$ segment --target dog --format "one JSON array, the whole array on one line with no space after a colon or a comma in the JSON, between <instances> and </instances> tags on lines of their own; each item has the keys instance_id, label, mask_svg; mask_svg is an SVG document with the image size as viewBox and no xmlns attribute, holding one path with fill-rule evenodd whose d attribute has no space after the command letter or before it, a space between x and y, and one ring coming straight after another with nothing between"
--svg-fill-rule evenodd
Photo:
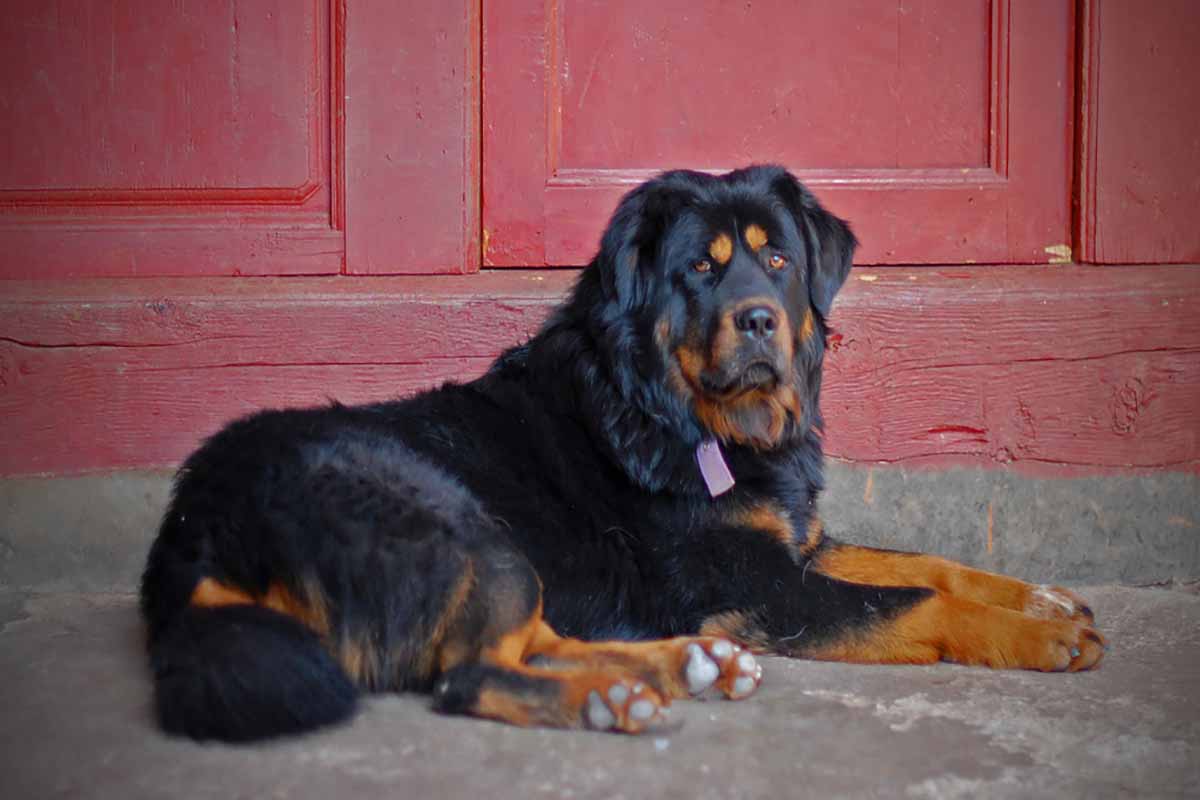
<instances>
[{"instance_id":1,"label":"dog","mask_svg":"<svg viewBox=\"0 0 1200 800\"><path fill-rule=\"evenodd\" d=\"M857 241L849 228L782 167L754 166L718 176L689 171L666 172L626 194L569 296L532 339L503 353L482 378L375 405L265 411L234 422L206 441L183 465L144 572L141 592L158 721L170 734L241 741L294 733L346 720L364 691L430 691L434 709L529 726L581 727L635 733L661 725L670 700L708 694L741 699L762 681L756 653L862 663L957 663L1053 672L1097 667L1107 646L1085 601L1066 589L1028 584L933 557L852 546L826 535L816 504L822 487L820 390L830 308L849 271Z\"/></svg>"}]
</instances>

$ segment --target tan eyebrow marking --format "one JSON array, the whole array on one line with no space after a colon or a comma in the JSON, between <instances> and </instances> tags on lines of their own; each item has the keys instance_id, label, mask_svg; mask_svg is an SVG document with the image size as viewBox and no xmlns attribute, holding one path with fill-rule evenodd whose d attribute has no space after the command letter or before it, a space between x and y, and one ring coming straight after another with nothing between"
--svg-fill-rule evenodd
<instances>
[{"instance_id":1,"label":"tan eyebrow marking","mask_svg":"<svg viewBox=\"0 0 1200 800\"><path fill-rule=\"evenodd\" d=\"M747 225L744 231L744 236L747 244L752 251L757 252L768 240L767 234L763 228L755 224Z\"/></svg>"},{"instance_id":2,"label":"tan eyebrow marking","mask_svg":"<svg viewBox=\"0 0 1200 800\"><path fill-rule=\"evenodd\" d=\"M711 257L721 265L727 265L731 258L733 253L733 243L730 237L726 233L722 233L713 239L709 246L708 251Z\"/></svg>"}]
</instances>

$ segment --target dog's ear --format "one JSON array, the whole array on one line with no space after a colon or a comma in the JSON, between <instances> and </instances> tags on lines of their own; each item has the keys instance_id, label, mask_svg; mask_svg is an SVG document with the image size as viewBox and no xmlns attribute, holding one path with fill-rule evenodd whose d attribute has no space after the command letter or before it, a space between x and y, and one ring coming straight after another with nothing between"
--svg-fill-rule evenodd
<instances>
[{"instance_id":1,"label":"dog's ear","mask_svg":"<svg viewBox=\"0 0 1200 800\"><path fill-rule=\"evenodd\" d=\"M774 191L781 197L793 216L800 232L806 238L809 260L809 289L811 302L823 318L828 317L835 295L843 284L850 270L854 251L858 242L847 223L823 208L813 195L791 174L781 169L773 184Z\"/></svg>"},{"instance_id":2,"label":"dog's ear","mask_svg":"<svg viewBox=\"0 0 1200 800\"><path fill-rule=\"evenodd\" d=\"M646 301L649 288L648 278L658 251L659 242L674 216L691 201L690 194L668 173L641 185L624 196L613 215L603 235L595 266L599 271L604 292L623 312L639 307Z\"/></svg>"}]
</instances>

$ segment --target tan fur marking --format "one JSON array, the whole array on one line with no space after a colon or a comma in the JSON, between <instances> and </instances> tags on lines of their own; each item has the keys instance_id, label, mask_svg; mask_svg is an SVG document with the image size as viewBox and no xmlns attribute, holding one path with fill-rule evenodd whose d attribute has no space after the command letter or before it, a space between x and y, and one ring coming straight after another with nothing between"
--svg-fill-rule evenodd
<instances>
[{"instance_id":1,"label":"tan fur marking","mask_svg":"<svg viewBox=\"0 0 1200 800\"><path fill-rule=\"evenodd\" d=\"M937 556L880 551L869 548L838 544L823 551L819 556L815 566L825 575L850 582L892 587L911 586L935 589L968 600L1023 612L1033 587L1020 580L967 567Z\"/></svg>"},{"instance_id":2,"label":"tan fur marking","mask_svg":"<svg viewBox=\"0 0 1200 800\"><path fill-rule=\"evenodd\" d=\"M585 724L584 711L589 694L593 692L604 695L619 678L631 678L632 674L619 672L609 665L596 669L586 666L563 669L552 669L523 665L505 667L511 672L542 684L552 682L558 686L557 697L542 691L527 692L521 688L506 688L484 687L479 693L473 713L522 726L578 727ZM627 719L622 711L621 730L639 730L639 726ZM642 696L659 701L663 706L661 696L649 689L642 689Z\"/></svg>"},{"instance_id":3,"label":"tan fur marking","mask_svg":"<svg viewBox=\"0 0 1200 800\"><path fill-rule=\"evenodd\" d=\"M734 312L726 313L720 320L718 329L711 341L706 366L712 367L734 358L742 339L741 335L736 326Z\"/></svg>"},{"instance_id":4,"label":"tan fur marking","mask_svg":"<svg viewBox=\"0 0 1200 800\"><path fill-rule=\"evenodd\" d=\"M744 237L747 244L752 252L756 252L767 243L768 239L766 232L763 228L755 224L750 224L744 230Z\"/></svg>"},{"instance_id":5,"label":"tan fur marking","mask_svg":"<svg viewBox=\"0 0 1200 800\"><path fill-rule=\"evenodd\" d=\"M685 680L684 665L688 656L687 647L696 637L679 637L668 639L638 642L609 641L591 642L558 636L544 621L531 640L528 655L547 658L559 667L566 666L575 670L587 669L600 671L617 670L626 675L635 676L666 696L680 698L689 696Z\"/></svg>"},{"instance_id":6,"label":"tan fur marking","mask_svg":"<svg viewBox=\"0 0 1200 800\"><path fill-rule=\"evenodd\" d=\"M823 523L818 516L812 515L809 520L806 529L806 540L799 550L800 554L804 556L808 556L815 552L820 546L824 539L824 534Z\"/></svg>"},{"instance_id":7,"label":"tan fur marking","mask_svg":"<svg viewBox=\"0 0 1200 800\"><path fill-rule=\"evenodd\" d=\"M770 297L748 297L726 312L720 320L718 331L712 342L709 363L715 365L727 359L733 358L743 340L743 335L737 328L736 317L745 310L756 307L765 307L771 309L778 319L780 328L784 330L788 330L788 316L785 310L781 308ZM794 352L792 343L786 336L778 339L783 363L790 363Z\"/></svg>"},{"instance_id":8,"label":"tan fur marking","mask_svg":"<svg viewBox=\"0 0 1200 800\"><path fill-rule=\"evenodd\" d=\"M771 503L764 504L744 509L735 514L733 518L733 523L764 532L781 543L790 546L795 545L794 528L786 511Z\"/></svg>"},{"instance_id":9,"label":"tan fur marking","mask_svg":"<svg viewBox=\"0 0 1200 800\"><path fill-rule=\"evenodd\" d=\"M542 602L540 598L534 612L524 623L502 635L495 643L483 649L481 657L492 663L506 666L519 665L535 652L530 646L541 637L557 636L542 619Z\"/></svg>"},{"instance_id":10,"label":"tan fur marking","mask_svg":"<svg viewBox=\"0 0 1200 800\"><path fill-rule=\"evenodd\" d=\"M733 251L733 244L732 240L728 234L722 233L716 236L709 245L708 251L710 255L718 264L723 265L728 264L732 257Z\"/></svg>"},{"instance_id":11,"label":"tan fur marking","mask_svg":"<svg viewBox=\"0 0 1200 800\"><path fill-rule=\"evenodd\" d=\"M715 436L723 441L732 441L758 448L767 449L774 446L782 436L789 418L798 418L800 411L799 395L792 386L782 385L770 392L756 391L747 393L727 402L717 402L697 393L694 402L694 412L703 425Z\"/></svg>"},{"instance_id":12,"label":"tan fur marking","mask_svg":"<svg viewBox=\"0 0 1200 800\"><path fill-rule=\"evenodd\" d=\"M701 374L705 368L704 358L700 353L688 346L682 345L675 349L675 360L679 365L684 377L692 387L698 387Z\"/></svg>"},{"instance_id":13,"label":"tan fur marking","mask_svg":"<svg viewBox=\"0 0 1200 800\"><path fill-rule=\"evenodd\" d=\"M754 652L763 653L769 650L770 638L760 625L753 620L749 614L739 611L727 611L706 618L700 626L700 636L729 637Z\"/></svg>"},{"instance_id":14,"label":"tan fur marking","mask_svg":"<svg viewBox=\"0 0 1200 800\"><path fill-rule=\"evenodd\" d=\"M313 586L305 592L307 596L302 600L277 583L271 584L266 594L258 597L240 589L228 586L212 578L206 577L199 582L191 595L190 604L199 607L218 607L230 605L258 605L295 618L317 633L323 635L329 631L328 615L318 587Z\"/></svg>"},{"instance_id":15,"label":"tan fur marking","mask_svg":"<svg viewBox=\"0 0 1200 800\"><path fill-rule=\"evenodd\" d=\"M692 391L694 412L703 425L717 438L764 449L773 447L782 436L789 418L799 418L803 410L800 396L787 377L773 389L752 391L727 400L706 396L701 387L701 376L710 363L715 364L735 354L737 333L733 321L734 314L743 307L769 302L760 298L753 298L724 316L707 363L704 356L690 345L682 345L673 352L682 376ZM794 353L792 340L785 337L780 340L780 362L790 365ZM782 328L789 324L786 311L776 308Z\"/></svg>"},{"instance_id":16,"label":"tan fur marking","mask_svg":"<svg viewBox=\"0 0 1200 800\"><path fill-rule=\"evenodd\" d=\"M799 340L802 344L812 337L815 331L815 319L811 308L807 308L805 312L801 325L799 333Z\"/></svg>"},{"instance_id":17,"label":"tan fur marking","mask_svg":"<svg viewBox=\"0 0 1200 800\"><path fill-rule=\"evenodd\" d=\"M368 641L361 639L348 637L339 642L336 655L337 659L349 677L359 685L370 688L381 688L377 682L380 676L375 656Z\"/></svg>"},{"instance_id":18,"label":"tan fur marking","mask_svg":"<svg viewBox=\"0 0 1200 800\"><path fill-rule=\"evenodd\" d=\"M468 647L444 647L448 631L458 617L476 585L473 561L467 560L456 584L447 597L441 613L431 631L423 650L416 660L414 671L421 675L431 674L435 663L444 671L458 664L467 657Z\"/></svg>"},{"instance_id":19,"label":"tan fur marking","mask_svg":"<svg viewBox=\"0 0 1200 800\"><path fill-rule=\"evenodd\" d=\"M531 713L529 702L509 692L493 689L485 688L480 691L473 712L483 717L499 720L522 727L531 727L536 721Z\"/></svg>"},{"instance_id":20,"label":"tan fur marking","mask_svg":"<svg viewBox=\"0 0 1200 800\"><path fill-rule=\"evenodd\" d=\"M275 583L270 586L268 592L261 600L261 604L268 608L295 618L320 635L326 635L330 630L328 613L320 591L315 585L311 585L305 592L303 601L286 590L281 584Z\"/></svg>"},{"instance_id":21,"label":"tan fur marking","mask_svg":"<svg viewBox=\"0 0 1200 800\"><path fill-rule=\"evenodd\" d=\"M256 604L253 596L239 589L229 587L211 578L206 577L201 580L194 589L189 602L192 606L203 607L218 607L230 605L249 605Z\"/></svg>"},{"instance_id":22,"label":"tan fur marking","mask_svg":"<svg viewBox=\"0 0 1200 800\"><path fill-rule=\"evenodd\" d=\"M482 660L542 684L528 689L516 684L511 687L483 686L472 712L519 725L577 726L585 723L584 714L589 695L595 691L604 697L617 680L645 683L640 695L666 706L663 697L689 697L686 666L691 642L701 641L696 636L644 642L587 642L560 636L542 619L540 604L537 611L518 628L506 634L481 653ZM715 684L728 694L734 691L737 671L726 669ZM617 711L622 730L637 730L641 725L626 718L626 710ZM546 691L546 681L558 685L557 696ZM539 663L524 663L535 656Z\"/></svg>"},{"instance_id":23,"label":"tan fur marking","mask_svg":"<svg viewBox=\"0 0 1200 800\"><path fill-rule=\"evenodd\" d=\"M931 663L943 659L963 664L1005 668L1023 668L1047 671L1067 669L1073 671L1093 668L1103 658L1104 638L1072 621L1039 619L1008 609L984 604L938 592L908 611L873 628L855 633L805 653L808 657L825 660L871 663ZM1080 656L1068 656L1068 648L1073 646Z\"/></svg>"}]
</instances>

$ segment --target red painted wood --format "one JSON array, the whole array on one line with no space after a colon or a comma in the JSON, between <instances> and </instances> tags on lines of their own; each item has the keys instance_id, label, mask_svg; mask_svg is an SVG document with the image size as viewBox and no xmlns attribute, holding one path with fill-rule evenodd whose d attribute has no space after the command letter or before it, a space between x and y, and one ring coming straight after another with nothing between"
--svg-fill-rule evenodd
<instances>
[{"instance_id":1,"label":"red painted wood","mask_svg":"<svg viewBox=\"0 0 1200 800\"><path fill-rule=\"evenodd\" d=\"M1073 16L1068 0L916 0L900 4L878 0L835 3L777 0L737 4L692 0L653 3L558 0L543 5L497 0L484 8L483 71L485 264L500 266L582 263L591 255L606 217L619 195L657 170L682 166L722 171L754 161L778 161L798 172L836 212L854 220L864 244L859 263L1043 262L1062 259L1070 238L1071 116Z\"/></svg>"},{"instance_id":2,"label":"red painted wood","mask_svg":"<svg viewBox=\"0 0 1200 800\"><path fill-rule=\"evenodd\" d=\"M394 273L458 273L478 270L480 255L479 200L479 0L426 1L417 3L352 2L348 8L346 61L347 263L349 272L369 274Z\"/></svg>"},{"instance_id":3,"label":"red painted wood","mask_svg":"<svg viewBox=\"0 0 1200 800\"><path fill-rule=\"evenodd\" d=\"M339 272L344 256L343 234L332 224L331 209L341 188L332 181L330 53L343 43L330 37L331 0L263 0L253 3L220 0L196 6L148 0L16 0L0 16L0 108L5 109L0 148L0 277L302 273Z\"/></svg>"},{"instance_id":4,"label":"red painted wood","mask_svg":"<svg viewBox=\"0 0 1200 800\"><path fill-rule=\"evenodd\" d=\"M1148 267L1135 273L1092 267L917 271L854 271L846 300L835 307L833 323L837 329L825 381L823 407L828 423L828 453L849 460L944 464L957 462L1079 468L1158 467L1194 469L1200 465L1200 313L1200 269L1189 267Z\"/></svg>"},{"instance_id":5,"label":"red painted wood","mask_svg":"<svg viewBox=\"0 0 1200 800\"><path fill-rule=\"evenodd\" d=\"M202 279L6 283L0 299L0 474L59 473L174 464L226 419L260 406L378 399L409 392L447 378L466 379L479 375L500 348L529 336L569 285L573 272L552 270L431 278ZM917 465L982 464L1052 475L1118 472L1133 468L1200 469L1200 313L1200 268L1151 266L1135 270L1076 267L961 268L855 271L837 304L824 395L828 453L844 459Z\"/></svg>"},{"instance_id":6,"label":"red painted wood","mask_svg":"<svg viewBox=\"0 0 1200 800\"><path fill-rule=\"evenodd\" d=\"M0 25L0 278L55 278L91 276L279 275L354 272L458 272L478 269L478 100L479 0L385 3L368 0L218 0L200 5L142 0L18 0L5 6Z\"/></svg>"},{"instance_id":7,"label":"red painted wood","mask_svg":"<svg viewBox=\"0 0 1200 800\"><path fill-rule=\"evenodd\" d=\"M1079 235L1085 260L1112 263L1200 262L1200 226L1196 222L1196 210L1200 205L1200 52L1200 6L1193 0L1161 0L1152 4L1130 0L1083 0L1082 110Z\"/></svg>"}]
</instances>

